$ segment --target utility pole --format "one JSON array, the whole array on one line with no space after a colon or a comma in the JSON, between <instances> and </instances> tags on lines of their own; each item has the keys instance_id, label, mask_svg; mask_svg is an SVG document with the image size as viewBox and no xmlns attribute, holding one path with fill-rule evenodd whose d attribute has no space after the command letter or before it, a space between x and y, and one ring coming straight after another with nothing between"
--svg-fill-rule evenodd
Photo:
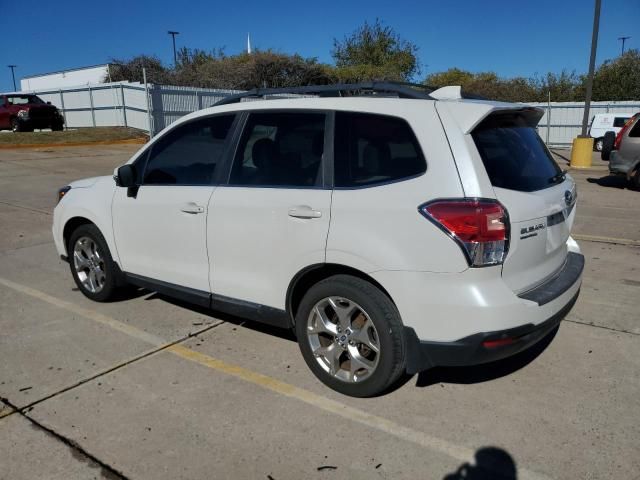
<instances>
[{"instance_id":1,"label":"utility pole","mask_svg":"<svg viewBox=\"0 0 640 480\"><path fill-rule=\"evenodd\" d=\"M622 44L621 51L621 55L624 55L626 39L627 40L633 37L629 36L622 36L617 38L620 40Z\"/></svg>"},{"instance_id":2,"label":"utility pole","mask_svg":"<svg viewBox=\"0 0 640 480\"><path fill-rule=\"evenodd\" d=\"M8 65L8 69L9 67L11 70L13 82L13 85L14 91L17 91L14 69L18 66L16 65Z\"/></svg>"},{"instance_id":3,"label":"utility pole","mask_svg":"<svg viewBox=\"0 0 640 480\"><path fill-rule=\"evenodd\" d=\"M168 31L168 34L172 36L173 48L174 64L174 68L178 67L177 66L177 58L176 47L175 36L180 34L180 32L174 31Z\"/></svg>"}]
</instances>

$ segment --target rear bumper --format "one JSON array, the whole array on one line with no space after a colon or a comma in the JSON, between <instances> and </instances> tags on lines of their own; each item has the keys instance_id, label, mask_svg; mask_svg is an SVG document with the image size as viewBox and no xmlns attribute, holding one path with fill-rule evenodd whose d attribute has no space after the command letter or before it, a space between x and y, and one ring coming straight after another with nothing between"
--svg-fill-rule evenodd
<instances>
[{"instance_id":1,"label":"rear bumper","mask_svg":"<svg viewBox=\"0 0 640 480\"><path fill-rule=\"evenodd\" d=\"M626 159L625 157L621 156L619 151L612 151L609 162L609 173L617 175L624 175L628 176L632 173L632 169L634 165L633 159Z\"/></svg>"},{"instance_id":2,"label":"rear bumper","mask_svg":"<svg viewBox=\"0 0 640 480\"><path fill-rule=\"evenodd\" d=\"M529 321L510 328L476 332L454 341L421 341L413 328L406 326L404 331L407 372L413 374L437 366L466 366L486 363L506 358L527 349L545 337L555 329L569 312L578 298L584 264L584 256L576 252L569 252L564 267L557 275L534 289L519 295L519 299L530 302L526 309L537 309L538 313L547 312L545 317L534 323ZM473 312L468 313L473 317Z\"/></svg>"},{"instance_id":3,"label":"rear bumper","mask_svg":"<svg viewBox=\"0 0 640 480\"><path fill-rule=\"evenodd\" d=\"M559 326L560 322L569 312L578 298L577 292L569 303L550 318L537 325L528 324L510 329L499 331L478 333L453 342L430 342L420 341L412 328L405 327L405 344L407 355L407 373L412 374L437 366L470 366L499 360L512 356L529 348L548 335Z\"/></svg>"}]
</instances>

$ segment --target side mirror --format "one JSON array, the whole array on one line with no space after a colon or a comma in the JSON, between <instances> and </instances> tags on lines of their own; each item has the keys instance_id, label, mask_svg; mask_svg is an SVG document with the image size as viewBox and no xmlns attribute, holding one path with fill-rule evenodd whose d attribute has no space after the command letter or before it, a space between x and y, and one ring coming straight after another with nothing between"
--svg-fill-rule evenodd
<instances>
[{"instance_id":1,"label":"side mirror","mask_svg":"<svg viewBox=\"0 0 640 480\"><path fill-rule=\"evenodd\" d=\"M46 102L47 105L51 105L51 102L49 101Z\"/></svg>"},{"instance_id":2,"label":"side mirror","mask_svg":"<svg viewBox=\"0 0 640 480\"><path fill-rule=\"evenodd\" d=\"M128 188L136 186L136 180L137 176L135 167L131 164L127 164L122 166L117 169L116 180L116 184L121 187L125 187Z\"/></svg>"}]
</instances>

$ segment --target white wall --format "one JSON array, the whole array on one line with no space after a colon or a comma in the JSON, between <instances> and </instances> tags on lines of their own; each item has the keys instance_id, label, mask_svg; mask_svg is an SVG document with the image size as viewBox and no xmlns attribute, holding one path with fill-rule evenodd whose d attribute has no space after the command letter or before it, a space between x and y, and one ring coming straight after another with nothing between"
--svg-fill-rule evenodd
<instances>
[{"instance_id":1,"label":"white wall","mask_svg":"<svg viewBox=\"0 0 640 480\"><path fill-rule=\"evenodd\" d=\"M94 67L64 71L25 78L21 79L20 83L22 91L43 90L102 83L105 79L108 73L108 65L101 65Z\"/></svg>"}]
</instances>

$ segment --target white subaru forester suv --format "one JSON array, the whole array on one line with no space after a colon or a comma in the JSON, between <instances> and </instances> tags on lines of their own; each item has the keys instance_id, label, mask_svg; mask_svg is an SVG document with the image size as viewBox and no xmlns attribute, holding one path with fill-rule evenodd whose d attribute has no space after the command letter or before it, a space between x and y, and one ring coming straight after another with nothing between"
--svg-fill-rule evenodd
<instances>
[{"instance_id":1,"label":"white subaru forester suv","mask_svg":"<svg viewBox=\"0 0 640 480\"><path fill-rule=\"evenodd\" d=\"M294 330L305 362L317 377L333 389L352 396L373 396L388 390L404 373L411 374L436 366L464 366L498 360L524 350L552 332L577 300L585 260L570 233L575 216L575 182L561 171L534 129L543 112L529 106L465 98L457 86L428 92L405 84L375 83L253 91L229 97L213 107L190 114L165 129L111 176L82 179L60 190L52 230L58 252L68 263L81 293L96 301L107 301L119 286L134 285L227 313ZM240 101L273 93L303 93L307 97Z\"/></svg>"}]
</instances>

